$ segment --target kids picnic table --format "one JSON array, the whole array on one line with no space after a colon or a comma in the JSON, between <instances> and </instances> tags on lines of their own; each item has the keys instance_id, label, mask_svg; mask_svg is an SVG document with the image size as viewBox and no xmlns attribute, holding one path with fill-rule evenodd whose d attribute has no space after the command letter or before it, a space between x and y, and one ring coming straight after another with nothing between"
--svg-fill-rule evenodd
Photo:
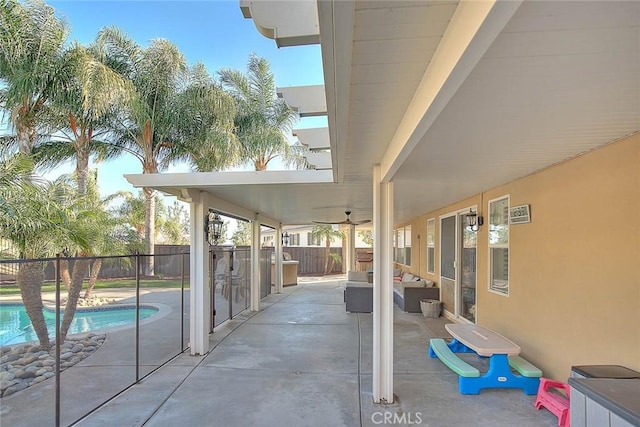
<instances>
[{"instance_id":1,"label":"kids picnic table","mask_svg":"<svg viewBox=\"0 0 640 427\"><path fill-rule=\"evenodd\" d=\"M526 360L519 356L521 350L519 346L501 335L489 329L473 324L448 324L444 326L454 338L449 344L442 339L430 339L429 355L433 358L438 357L442 362L459 375L459 391L463 394L478 394L481 389L488 388L522 388L526 395L536 395L542 372ZM481 375L478 369L470 365L458 357L455 353L475 353L479 356L489 358L489 370ZM518 372L513 374L511 367Z\"/></svg>"}]
</instances>

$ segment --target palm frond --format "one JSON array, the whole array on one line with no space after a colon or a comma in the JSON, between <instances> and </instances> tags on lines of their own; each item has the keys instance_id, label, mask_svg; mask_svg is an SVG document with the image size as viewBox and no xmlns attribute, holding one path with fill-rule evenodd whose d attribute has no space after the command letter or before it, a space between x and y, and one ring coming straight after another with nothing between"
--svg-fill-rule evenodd
<instances>
[{"instance_id":1,"label":"palm frond","mask_svg":"<svg viewBox=\"0 0 640 427\"><path fill-rule=\"evenodd\" d=\"M272 159L281 156L287 159L291 165L304 165L304 160L291 155L288 142L285 134L289 133L297 120L297 113L290 108L284 101L276 96L275 80L267 60L252 53L249 59L246 75L236 70L224 69L219 72L220 80L223 86L235 98L237 105L237 112L234 121L234 133L242 148L242 163L253 163L257 169L264 169Z\"/></svg>"}]
</instances>

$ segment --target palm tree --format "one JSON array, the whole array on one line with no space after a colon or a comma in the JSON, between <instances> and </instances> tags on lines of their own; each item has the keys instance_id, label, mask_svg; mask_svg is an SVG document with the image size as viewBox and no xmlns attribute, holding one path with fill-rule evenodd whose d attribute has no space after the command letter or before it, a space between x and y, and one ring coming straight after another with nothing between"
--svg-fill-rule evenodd
<instances>
[{"instance_id":1,"label":"palm tree","mask_svg":"<svg viewBox=\"0 0 640 427\"><path fill-rule=\"evenodd\" d=\"M358 234L364 243L372 247L374 242L373 235L373 230L361 230L363 231L358 231Z\"/></svg>"},{"instance_id":2,"label":"palm tree","mask_svg":"<svg viewBox=\"0 0 640 427\"><path fill-rule=\"evenodd\" d=\"M31 260L21 263L17 276L17 280L25 308L38 337L41 348L49 348L49 341L47 327L44 319L41 287L44 280L44 262L32 260L53 255L64 245L70 244L82 249L90 247L89 227L78 226L78 218L82 223L85 212L73 212L67 208L74 203L69 194L59 182L49 183L34 182L25 177L20 187L12 186L0 187L0 237L10 241L17 248L20 259ZM78 277L71 279L78 281Z\"/></svg>"},{"instance_id":3,"label":"palm tree","mask_svg":"<svg viewBox=\"0 0 640 427\"><path fill-rule=\"evenodd\" d=\"M122 109L112 126L114 138L113 149L106 154L113 157L125 151L138 158L142 165L143 173L158 173L176 160L186 160L199 170L213 170L231 165L237 156L229 145L232 141L231 126L234 113L232 100L210 78L200 63L189 71L183 56L176 46L164 39L155 39L144 49L118 29L111 27L100 31L96 41L97 49L105 59L105 63L132 82L134 93L126 108ZM153 254L155 239L155 190L144 187L143 191L146 202L145 240L147 253ZM147 257L146 274L153 275L153 257Z\"/></svg>"},{"instance_id":4,"label":"palm tree","mask_svg":"<svg viewBox=\"0 0 640 427\"><path fill-rule=\"evenodd\" d=\"M15 189L20 189L30 184L33 179L31 174L33 169L33 159L29 156L22 154L12 156L7 147L0 147L0 189L12 187ZM3 204L2 200L0 197L0 204Z\"/></svg>"},{"instance_id":5,"label":"palm tree","mask_svg":"<svg viewBox=\"0 0 640 427\"><path fill-rule=\"evenodd\" d=\"M164 224L162 231L165 241L165 243L177 245L189 245L189 213L181 203L175 200L172 205L167 206Z\"/></svg>"},{"instance_id":6,"label":"palm tree","mask_svg":"<svg viewBox=\"0 0 640 427\"><path fill-rule=\"evenodd\" d=\"M83 196L86 192L89 169L89 160L91 153L103 153L107 148L103 139L108 133L119 106L131 96L132 90L131 83L104 63L95 47L87 48L76 44L69 51L75 58L75 72L66 90L52 95L52 104L46 119L54 129L58 129L55 140L41 143L33 151L39 165L47 167L53 167L70 158L76 158L76 175L78 193Z\"/></svg>"},{"instance_id":7,"label":"palm tree","mask_svg":"<svg viewBox=\"0 0 640 427\"><path fill-rule=\"evenodd\" d=\"M0 0L0 88L0 106L10 113L10 118L16 133L13 137L3 139L10 139L17 144L21 153L30 154L41 134L47 132L43 127L43 116L48 108L48 103L53 95L64 91L73 73L75 57L64 48L69 31L62 21L55 17L53 8L37 0L22 2L15 0Z\"/></svg>"},{"instance_id":8,"label":"palm tree","mask_svg":"<svg viewBox=\"0 0 640 427\"><path fill-rule=\"evenodd\" d=\"M275 81L267 60L252 54L249 59L247 76L240 71L229 69L223 69L218 72L224 88L228 90L236 101L238 110L235 119L235 134L242 147L242 162L252 162L256 171L266 170L270 161L279 156L287 166L302 167L306 166L303 147L299 145L290 146L285 135L290 132L297 119L297 113L290 108L282 99L277 98L276 93Z\"/></svg>"},{"instance_id":9,"label":"palm tree","mask_svg":"<svg viewBox=\"0 0 640 427\"><path fill-rule=\"evenodd\" d=\"M207 172L226 169L239 163L241 152L233 133L233 119L236 112L234 99L219 86L209 74L203 64L198 63L189 70L185 87L180 91L175 102L177 127L184 150L174 159L185 161L191 165L194 170L202 172Z\"/></svg>"},{"instance_id":10,"label":"palm tree","mask_svg":"<svg viewBox=\"0 0 640 427\"><path fill-rule=\"evenodd\" d=\"M143 250L142 240L134 234L127 232L122 218L115 216L109 208L109 204L120 195L116 194L101 199L97 184L97 170L94 169L87 177L85 194L81 196L69 207L78 212L86 211L77 218L75 227L84 226L88 228L87 234L91 237L91 244L89 248L76 248L71 244L65 242L65 247L70 252L75 249L78 256L83 257L94 255L105 255L132 254ZM69 296L65 310L65 314L70 321L73 317L84 279L88 273L88 262L80 258L74 263L73 272L69 275L68 266L68 261L64 259L60 260L61 274L67 286ZM98 257L92 260L84 298L89 298L101 270L103 259ZM77 177L62 176L59 180L65 180L67 192L79 191L74 185L79 185Z\"/></svg>"},{"instance_id":11,"label":"palm tree","mask_svg":"<svg viewBox=\"0 0 640 427\"><path fill-rule=\"evenodd\" d=\"M312 236L321 239L325 239L325 264L324 273L325 275L332 271L336 261L340 261L340 258L338 254L332 254L330 250L331 242L337 238L343 239L344 235L341 231L335 230L332 225L326 224L321 225L314 225L312 229Z\"/></svg>"},{"instance_id":12,"label":"palm tree","mask_svg":"<svg viewBox=\"0 0 640 427\"><path fill-rule=\"evenodd\" d=\"M146 201L143 193L134 194L124 191L110 196L109 201L117 199L122 199L116 208L112 210L112 216L117 219L118 225L135 231L135 233L140 239L144 239L145 227L145 205ZM184 239L183 235L185 231L184 226L181 222L187 214L183 207L176 203L171 207L167 207L160 196L156 195L154 215L155 214L154 222L157 226L153 229L155 234L154 240L164 237L171 239L173 244L178 244L180 239Z\"/></svg>"},{"instance_id":13,"label":"palm tree","mask_svg":"<svg viewBox=\"0 0 640 427\"><path fill-rule=\"evenodd\" d=\"M132 82L134 93L126 108L122 110L112 125L114 140L113 148L107 155L114 157L126 151L141 162L143 174L157 173L164 169L182 153L183 147L179 142L179 135L177 131L176 99L181 81L185 79L187 70L185 59L176 46L165 39L153 39L148 47L142 48L119 29L110 26L99 31L95 46L105 59L105 63L117 71ZM156 190L144 186L143 191L146 202L145 240L147 254L154 254L155 204ZM153 275L153 257L146 257L146 275Z\"/></svg>"}]
</instances>

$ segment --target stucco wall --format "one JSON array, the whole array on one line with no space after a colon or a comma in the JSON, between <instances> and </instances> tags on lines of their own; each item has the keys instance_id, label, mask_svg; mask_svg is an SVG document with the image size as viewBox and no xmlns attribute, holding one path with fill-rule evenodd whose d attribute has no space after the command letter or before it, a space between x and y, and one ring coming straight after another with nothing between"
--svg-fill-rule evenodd
<instances>
[{"instance_id":1,"label":"stucco wall","mask_svg":"<svg viewBox=\"0 0 640 427\"><path fill-rule=\"evenodd\" d=\"M415 234L420 234L420 263L413 266L412 271L439 283L439 216L477 204L486 221L478 234L477 285L477 323L491 328L512 339L522 347L524 356L543 369L545 376L566 381L572 365L589 364L620 364L640 371L640 135L635 135L576 158L422 216L411 223ZM487 230L488 226L488 201L504 195L510 195L510 207L530 203L532 223L510 226L510 260L509 297L488 292ZM434 276L426 274L426 220L436 218L436 263Z\"/></svg>"}]
</instances>

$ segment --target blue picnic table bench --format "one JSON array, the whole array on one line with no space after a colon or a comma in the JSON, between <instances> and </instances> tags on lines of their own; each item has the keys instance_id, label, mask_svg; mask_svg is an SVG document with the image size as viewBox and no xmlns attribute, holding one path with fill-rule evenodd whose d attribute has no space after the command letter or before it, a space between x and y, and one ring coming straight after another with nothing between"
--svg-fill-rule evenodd
<instances>
[{"instance_id":1,"label":"blue picnic table bench","mask_svg":"<svg viewBox=\"0 0 640 427\"><path fill-rule=\"evenodd\" d=\"M487 388L520 388L528 395L536 395L542 371L519 355L520 347L504 337L486 328L470 324L449 324L444 326L454 338L451 342L447 343L444 339L436 338L430 340L429 351L429 356L440 360L459 376L459 390L461 394L478 394L480 390ZM455 353L474 353L481 357L489 357L489 370L483 374L476 368L458 357Z\"/></svg>"}]
</instances>

